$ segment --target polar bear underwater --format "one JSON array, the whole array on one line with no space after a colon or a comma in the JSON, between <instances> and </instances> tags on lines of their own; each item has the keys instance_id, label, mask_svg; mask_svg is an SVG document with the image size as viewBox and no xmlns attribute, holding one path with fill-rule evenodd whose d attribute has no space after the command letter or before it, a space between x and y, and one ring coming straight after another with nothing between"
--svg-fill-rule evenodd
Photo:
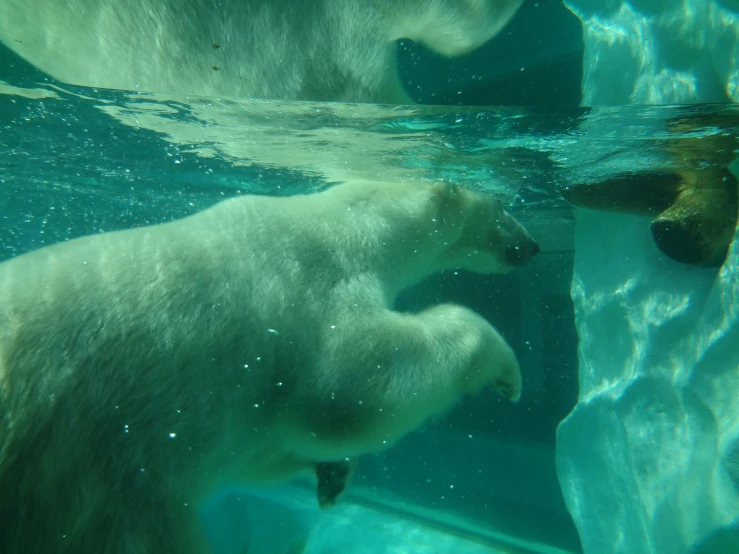
<instances>
[{"instance_id":1,"label":"polar bear underwater","mask_svg":"<svg viewBox=\"0 0 739 554\"><path fill-rule=\"evenodd\" d=\"M137 0L1 0L0 5L0 41L30 63L60 81L77 85L176 94L402 104L412 104L397 75L396 42L400 39L412 39L445 56L457 56L476 49L498 34L519 9L522 0Z\"/></svg>"},{"instance_id":2,"label":"polar bear underwater","mask_svg":"<svg viewBox=\"0 0 739 554\"><path fill-rule=\"evenodd\" d=\"M0 263L0 551L4 554L92 553L99 554L191 554L209 552L196 518L198 506L226 484L261 484L287 479L301 472L324 472L325 465L385 449L429 418L488 385L515 402L521 394L521 375L513 350L485 319L463 306L439 305L416 314L393 312L396 294L432 274L452 267L490 275L525 265L540 249L531 237L497 200L451 184L347 182L318 193L290 197L244 196L229 199L194 215L165 224L87 236L25 254Z\"/></svg>"}]
</instances>

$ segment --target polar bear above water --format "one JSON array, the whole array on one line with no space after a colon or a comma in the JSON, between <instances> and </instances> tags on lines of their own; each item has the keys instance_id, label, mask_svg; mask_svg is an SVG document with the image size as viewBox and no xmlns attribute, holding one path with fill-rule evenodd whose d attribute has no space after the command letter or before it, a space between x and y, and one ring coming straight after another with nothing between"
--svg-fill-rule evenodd
<instances>
[{"instance_id":1,"label":"polar bear above water","mask_svg":"<svg viewBox=\"0 0 739 554\"><path fill-rule=\"evenodd\" d=\"M178 94L358 102L411 103L398 78L396 66L396 40L413 39L444 55L455 56L474 50L496 35L518 10L523 0L141 0L3 0L0 4L0 41L29 62L58 80L77 85Z\"/></svg>"},{"instance_id":2,"label":"polar bear above water","mask_svg":"<svg viewBox=\"0 0 739 554\"><path fill-rule=\"evenodd\" d=\"M338 461L385 448L462 397L489 384L514 401L520 397L521 377L513 351L489 322L465 307L441 304L414 315L392 311L397 293L439 270L458 268L487 274L506 271L529 261L539 250L535 242L498 201L452 185L356 182L339 185L317 194L284 198L244 196L226 200L193 216L161 225L84 237L28 253L0 264L0 550L5 554L92 553L207 553L197 522L197 506L224 485L264 483L287 478L324 462Z\"/></svg>"}]
</instances>

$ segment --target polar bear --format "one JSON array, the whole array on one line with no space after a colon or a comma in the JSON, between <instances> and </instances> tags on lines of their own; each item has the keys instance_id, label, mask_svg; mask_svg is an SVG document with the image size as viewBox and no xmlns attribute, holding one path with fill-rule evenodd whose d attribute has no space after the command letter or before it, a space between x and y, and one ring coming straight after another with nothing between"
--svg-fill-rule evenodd
<instances>
[{"instance_id":1,"label":"polar bear","mask_svg":"<svg viewBox=\"0 0 739 554\"><path fill-rule=\"evenodd\" d=\"M433 415L489 384L514 402L521 396L521 376L514 352L492 325L468 308L442 304L416 314L395 312L393 306L397 293L431 274L453 267L488 274L524 265L538 252L537 244L499 201L450 184L352 182L337 185L319 193L291 197L243 196L229 199L192 216L160 225L88 236L27 253L0 264L0 551L4 554L116 553L196 554L208 551L195 515L202 502L226 485L268 483L386 448ZM339 492L329 470L326 501Z\"/></svg>"},{"instance_id":2,"label":"polar bear","mask_svg":"<svg viewBox=\"0 0 739 554\"><path fill-rule=\"evenodd\" d=\"M523 0L186 0L172 1L150 0L3 0L0 4L0 41L32 64L60 81L78 85L162 93L356 102L413 103L398 79L396 64L396 41L405 38L420 42L442 55L456 56L477 48L497 34L518 10Z\"/></svg>"}]
</instances>

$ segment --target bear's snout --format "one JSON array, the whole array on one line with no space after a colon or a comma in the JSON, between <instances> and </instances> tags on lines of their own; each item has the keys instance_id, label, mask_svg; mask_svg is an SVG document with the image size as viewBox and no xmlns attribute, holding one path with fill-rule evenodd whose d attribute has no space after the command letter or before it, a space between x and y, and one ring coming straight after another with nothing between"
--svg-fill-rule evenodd
<instances>
[{"instance_id":1,"label":"bear's snout","mask_svg":"<svg viewBox=\"0 0 739 554\"><path fill-rule=\"evenodd\" d=\"M508 263L514 266L522 266L526 264L535 256L540 252L540 248L536 242L532 239L528 238L527 239L506 247L505 254Z\"/></svg>"}]
</instances>

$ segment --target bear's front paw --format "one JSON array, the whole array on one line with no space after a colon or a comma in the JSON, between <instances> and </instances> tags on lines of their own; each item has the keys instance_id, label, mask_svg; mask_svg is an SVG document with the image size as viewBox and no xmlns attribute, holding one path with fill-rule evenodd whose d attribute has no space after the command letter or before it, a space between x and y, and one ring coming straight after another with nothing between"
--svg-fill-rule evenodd
<instances>
[{"instance_id":1,"label":"bear's front paw","mask_svg":"<svg viewBox=\"0 0 739 554\"><path fill-rule=\"evenodd\" d=\"M468 372L465 376L467 382L466 390L471 393L475 393L485 386L489 384L498 392L515 403L519 400L521 395L522 381L519 364L513 351L500 334L486 322L483 335L480 340L477 355L473 356Z\"/></svg>"}]
</instances>

